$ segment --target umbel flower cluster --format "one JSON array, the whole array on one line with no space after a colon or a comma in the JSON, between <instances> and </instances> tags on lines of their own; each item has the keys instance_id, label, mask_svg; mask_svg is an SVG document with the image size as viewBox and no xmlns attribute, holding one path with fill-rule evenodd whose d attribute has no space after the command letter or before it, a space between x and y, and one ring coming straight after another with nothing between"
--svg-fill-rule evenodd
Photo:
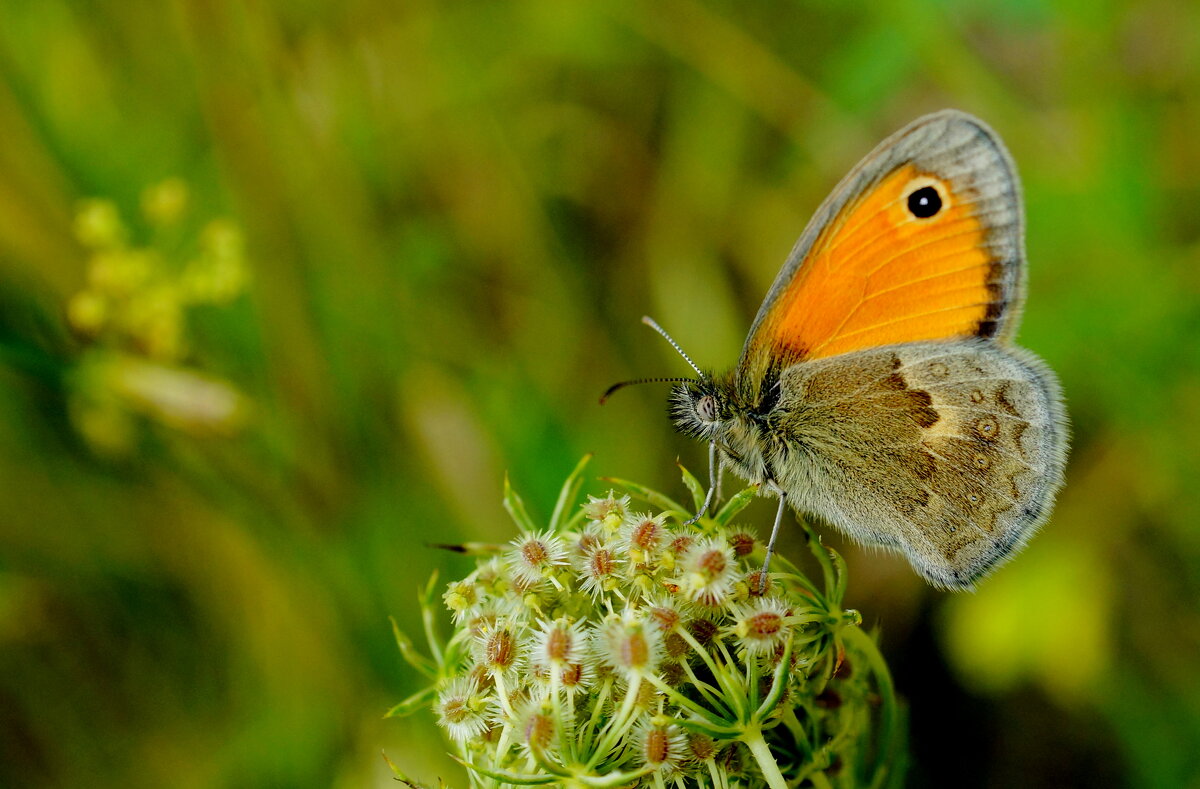
<instances>
[{"instance_id":1,"label":"umbel flower cluster","mask_svg":"<svg viewBox=\"0 0 1200 789\"><path fill-rule=\"evenodd\" d=\"M808 532L809 544L823 583L816 584L781 557L775 558L764 590L760 573L763 551L752 531L731 524L755 493L753 487L734 496L714 516L686 526L687 511L666 496L633 483L608 479L615 490L576 504L586 457L565 485L548 524L536 524L510 487L504 501L520 530L509 546L457 546L478 557L474 571L445 587L440 599L453 617L454 633L444 644L434 635L438 589L432 580L422 600L432 659L418 655L410 641L397 631L402 653L433 685L390 711L402 715L431 704L458 760L466 766L471 786L685 787L885 786L898 780L897 712L888 671L856 611L841 608L846 582L842 559ZM702 488L685 470L684 476L699 507ZM402 782L415 783L393 766Z\"/></svg>"}]
</instances>

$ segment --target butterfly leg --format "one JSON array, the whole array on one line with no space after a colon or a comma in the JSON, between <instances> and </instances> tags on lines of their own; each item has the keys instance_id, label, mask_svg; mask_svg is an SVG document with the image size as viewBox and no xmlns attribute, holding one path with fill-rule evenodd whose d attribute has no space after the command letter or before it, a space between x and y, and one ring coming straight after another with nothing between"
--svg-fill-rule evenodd
<instances>
[{"instance_id":1,"label":"butterfly leg","mask_svg":"<svg viewBox=\"0 0 1200 789\"><path fill-rule=\"evenodd\" d=\"M767 484L778 494L779 505L768 544L760 578L759 594L765 593L767 585L768 570L784 513L786 502L786 493L772 482Z\"/></svg>"},{"instance_id":2,"label":"butterfly leg","mask_svg":"<svg viewBox=\"0 0 1200 789\"><path fill-rule=\"evenodd\" d=\"M717 447L715 442L710 442L709 461L709 486L702 506L695 516L684 522L684 527L695 523L706 514L712 504L718 487L718 483L716 467Z\"/></svg>"}]
</instances>

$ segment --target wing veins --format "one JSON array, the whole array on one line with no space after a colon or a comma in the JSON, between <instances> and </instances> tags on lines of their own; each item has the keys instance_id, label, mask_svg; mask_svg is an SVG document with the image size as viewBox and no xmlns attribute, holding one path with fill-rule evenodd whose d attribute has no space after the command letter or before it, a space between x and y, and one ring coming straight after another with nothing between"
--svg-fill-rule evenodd
<instances>
[{"instance_id":1,"label":"wing veins","mask_svg":"<svg viewBox=\"0 0 1200 789\"><path fill-rule=\"evenodd\" d=\"M940 278L968 272L974 269L980 268L987 264L975 264L970 266L948 271L942 272L925 277L907 281L872 293L864 297L864 302L880 297L901 289ZM932 259L931 263L956 256L953 254L948 254Z\"/></svg>"},{"instance_id":2,"label":"wing veins","mask_svg":"<svg viewBox=\"0 0 1200 789\"><path fill-rule=\"evenodd\" d=\"M862 284L862 294L854 306L843 318L836 329L819 345L813 349L823 347L836 338L840 338L844 336L852 336L855 332L851 332L846 335L840 334L846 325L858 312L867 299L866 290L869 278L896 261L896 256L892 256L868 273ZM912 246L905 251L909 252L919 250L945 240L973 233L973 229L941 236L935 239ZM886 233L879 233L871 241L860 246L857 251L860 251L884 236Z\"/></svg>"},{"instance_id":3,"label":"wing veins","mask_svg":"<svg viewBox=\"0 0 1200 789\"><path fill-rule=\"evenodd\" d=\"M942 313L971 308L988 306L991 302L979 302L970 304L960 305L917 313L892 320L878 323L838 335L831 336L812 348L810 352L810 357L815 356L817 351L827 346L834 340L841 340L889 326L912 320Z\"/></svg>"}]
</instances>

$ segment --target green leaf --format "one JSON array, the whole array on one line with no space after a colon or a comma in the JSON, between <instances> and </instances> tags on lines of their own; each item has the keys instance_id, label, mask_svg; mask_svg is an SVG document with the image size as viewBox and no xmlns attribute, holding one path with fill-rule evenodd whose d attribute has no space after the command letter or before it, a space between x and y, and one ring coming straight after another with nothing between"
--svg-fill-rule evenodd
<instances>
[{"instance_id":1,"label":"green leaf","mask_svg":"<svg viewBox=\"0 0 1200 789\"><path fill-rule=\"evenodd\" d=\"M827 600L837 587L835 576L835 569L831 558L829 549L823 544L819 535L814 532L806 521L801 520L801 524L807 538L808 546L821 568L823 576L824 595Z\"/></svg>"},{"instance_id":2,"label":"green leaf","mask_svg":"<svg viewBox=\"0 0 1200 789\"><path fill-rule=\"evenodd\" d=\"M698 511L702 507L705 500L707 491L696 477L689 472L687 468L677 461L677 464L682 474L682 478L685 485L692 494L694 505L694 511Z\"/></svg>"},{"instance_id":3,"label":"green leaf","mask_svg":"<svg viewBox=\"0 0 1200 789\"><path fill-rule=\"evenodd\" d=\"M904 772L905 752L904 743L905 737L903 716L895 695L894 685L887 665L877 646L876 641L860 627L847 627L842 634L844 639L860 656L864 657L875 679L880 698L879 721L876 739L876 767L875 774L869 786L875 789L879 787L901 785Z\"/></svg>"},{"instance_id":4,"label":"green leaf","mask_svg":"<svg viewBox=\"0 0 1200 789\"><path fill-rule=\"evenodd\" d=\"M689 512L681 505L665 495L640 484L613 477L600 477L602 481L618 486L635 498L646 502L664 511L676 514L684 519L690 517Z\"/></svg>"},{"instance_id":5,"label":"green leaf","mask_svg":"<svg viewBox=\"0 0 1200 789\"><path fill-rule=\"evenodd\" d=\"M404 774L385 752L380 752L383 758L392 772L395 779L400 782L413 789L426 789L425 785L415 781ZM439 785L444 787L444 783L439 780Z\"/></svg>"},{"instance_id":6,"label":"green leaf","mask_svg":"<svg viewBox=\"0 0 1200 789\"><path fill-rule=\"evenodd\" d=\"M438 585L439 573L435 568L418 601L422 607L434 607L438 597L437 593Z\"/></svg>"},{"instance_id":7,"label":"green leaf","mask_svg":"<svg viewBox=\"0 0 1200 789\"><path fill-rule=\"evenodd\" d=\"M744 509L753 499L758 492L759 486L755 485L744 489L733 495L713 518L720 525L726 525Z\"/></svg>"},{"instance_id":8,"label":"green leaf","mask_svg":"<svg viewBox=\"0 0 1200 789\"><path fill-rule=\"evenodd\" d=\"M780 659L774 671L770 692L755 712L755 718L760 721L765 720L773 711L778 704L788 684L791 667L791 659L794 643L794 638L789 638L783 655Z\"/></svg>"},{"instance_id":9,"label":"green leaf","mask_svg":"<svg viewBox=\"0 0 1200 789\"><path fill-rule=\"evenodd\" d=\"M582 458L568 477L561 490L549 523L550 530L556 534L566 530L572 518L567 514L577 499L583 483L583 471L593 456L591 452Z\"/></svg>"},{"instance_id":10,"label":"green leaf","mask_svg":"<svg viewBox=\"0 0 1200 789\"><path fill-rule=\"evenodd\" d=\"M847 591L848 575L845 561L841 555L831 547L826 546L834 572L835 583L833 589L829 591L828 599L832 605L840 607Z\"/></svg>"},{"instance_id":11,"label":"green leaf","mask_svg":"<svg viewBox=\"0 0 1200 789\"><path fill-rule=\"evenodd\" d=\"M521 498L512 487L506 473L504 485L503 505L518 527L529 533L537 532L537 527L529 514Z\"/></svg>"},{"instance_id":12,"label":"green leaf","mask_svg":"<svg viewBox=\"0 0 1200 789\"><path fill-rule=\"evenodd\" d=\"M529 775L485 768L468 761L454 754L449 754L453 759L469 769L479 774L507 784L537 786L547 785L561 781L561 777L556 775Z\"/></svg>"},{"instance_id":13,"label":"green leaf","mask_svg":"<svg viewBox=\"0 0 1200 789\"><path fill-rule=\"evenodd\" d=\"M594 789L607 789L628 784L652 772L654 768L648 766L636 771L606 773L602 776L581 775L573 776L577 782Z\"/></svg>"},{"instance_id":14,"label":"green leaf","mask_svg":"<svg viewBox=\"0 0 1200 789\"><path fill-rule=\"evenodd\" d=\"M394 638L401 655L408 664L428 678L433 679L436 675L436 670L433 662L418 652L412 641L399 627L394 617L389 617L392 625Z\"/></svg>"},{"instance_id":15,"label":"green leaf","mask_svg":"<svg viewBox=\"0 0 1200 789\"><path fill-rule=\"evenodd\" d=\"M387 718L408 716L421 709L428 708L436 694L434 686L429 686L414 694L390 708L383 717Z\"/></svg>"}]
</instances>

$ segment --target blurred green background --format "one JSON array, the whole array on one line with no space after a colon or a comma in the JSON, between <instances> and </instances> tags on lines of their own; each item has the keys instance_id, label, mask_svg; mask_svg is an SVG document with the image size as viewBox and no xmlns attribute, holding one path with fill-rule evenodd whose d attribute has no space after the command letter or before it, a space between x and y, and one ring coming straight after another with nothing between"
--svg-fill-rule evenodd
<instances>
[{"instance_id":1,"label":"blurred green background","mask_svg":"<svg viewBox=\"0 0 1200 789\"><path fill-rule=\"evenodd\" d=\"M600 409L596 396L617 379L687 373L680 359L637 320L653 314L704 367L732 365L758 303L816 204L874 142L921 113L951 105L980 115L1006 139L1026 184L1031 291L1020 339L1060 373L1075 431L1067 484L1052 520L1025 553L968 596L933 592L900 560L848 547L852 602L876 625L910 711L911 785L1200 787L1200 5L1186 2L964 2L797 3L541 1L507 3L2 0L0 4L0 641L0 786L393 786L380 749L416 778L466 783L442 750L431 714L383 721L384 710L419 687L397 654L387 616L417 634L416 590L436 567L446 580L470 564L427 543L510 539L514 530L498 504L506 471L533 509L547 514L560 481L585 451L597 452L590 471L636 479L680 495L675 457L700 470L705 450L669 431L661 386L634 387ZM771 507L764 502L749 517L765 532Z\"/></svg>"}]
</instances>

